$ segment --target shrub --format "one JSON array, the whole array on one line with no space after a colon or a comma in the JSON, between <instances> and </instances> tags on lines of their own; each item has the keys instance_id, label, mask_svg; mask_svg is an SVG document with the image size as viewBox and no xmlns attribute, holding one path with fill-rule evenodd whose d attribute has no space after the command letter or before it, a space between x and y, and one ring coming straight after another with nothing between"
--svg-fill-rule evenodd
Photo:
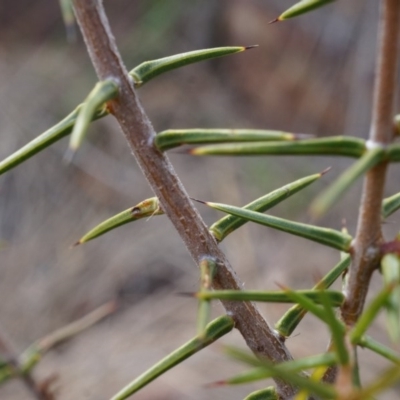
<instances>
[{"instance_id":1,"label":"shrub","mask_svg":"<svg viewBox=\"0 0 400 400\"><path fill-rule=\"evenodd\" d=\"M272 378L275 385L248 395L246 399L288 399L292 398L355 399L371 398L397 382L400 377L400 357L395 351L365 334L381 310L386 311L387 333L395 345L400 339L400 283L399 238L383 238L381 223L400 207L400 193L383 200L383 193L388 164L400 161L400 146L393 140L398 133L398 117L393 125L397 64L399 5L397 0L382 0L371 128L369 139L337 136L318 138L278 131L246 129L202 129L166 130L156 134L137 97L137 90L150 80L170 70L204 60L236 54L254 47L223 47L190 52L142 63L128 73L122 62L112 36L101 2L94 0L74 0L75 13L99 80L84 102L56 125L0 163L0 174L8 171L63 137L70 135L70 146L66 158L70 160L79 148L92 121L112 114L117 120L135 156L155 195L103 222L82 237L75 245L80 245L124 224L146 217L167 214L201 272L198 292L183 294L198 299L197 335L137 378L114 396L113 400L128 398L160 375L223 336L235 328L239 330L253 354L227 347L228 355L249 365L245 373L215 384L237 384ZM347 232L275 217L264 212L316 181L328 171L303 177L241 207L190 198L166 156L166 151L183 145L191 146L186 152L194 156L231 155L268 155L337 156L355 159L354 163L311 203L311 212L315 219L325 214L345 191L349 189L360 176L365 176L356 233L353 237ZM276 291L246 291L218 245L228 235L249 221L293 234L338 250L342 259L309 290L295 290L283 285ZM44 353L51 347L110 313L115 304L108 304L92 314L34 344L17 359L1 361L2 381L20 375L38 397L44 398L30 377L30 371ZM331 340L325 353L294 360L285 343L307 312L323 322L330 330ZM362 387L358 370L357 347L364 347L387 359L393 365ZM271 329L252 302L294 303ZM302 14L330 2L325 0L302 0L272 22L279 22ZM207 227L194 206L194 201L229 214ZM371 276L376 269L382 274L382 290L364 307ZM210 304L217 299L221 301L227 314L210 321ZM62 2L66 23L71 24L70 2ZM328 289L341 276L343 281L343 291Z\"/></svg>"}]
</instances>

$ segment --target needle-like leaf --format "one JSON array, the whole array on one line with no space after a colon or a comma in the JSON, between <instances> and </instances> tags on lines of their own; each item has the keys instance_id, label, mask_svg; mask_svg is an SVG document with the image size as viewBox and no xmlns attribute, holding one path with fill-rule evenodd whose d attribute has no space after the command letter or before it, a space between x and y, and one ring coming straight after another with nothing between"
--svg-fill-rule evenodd
<instances>
[{"instance_id":1,"label":"needle-like leaf","mask_svg":"<svg viewBox=\"0 0 400 400\"><path fill-rule=\"evenodd\" d=\"M400 160L400 143L396 143L389 145L387 148L387 152L388 160L391 162L399 162Z\"/></svg>"},{"instance_id":2,"label":"needle-like leaf","mask_svg":"<svg viewBox=\"0 0 400 400\"><path fill-rule=\"evenodd\" d=\"M289 309L281 318L275 325L275 329L279 332L279 334L285 337L289 337L293 332L303 318L307 311L300 305L296 304ZM346 257L342 260L326 275L315 285L313 289L316 290L323 288L323 287L328 288L336 281L349 266L351 262L351 258L350 255L346 255Z\"/></svg>"},{"instance_id":3,"label":"needle-like leaf","mask_svg":"<svg viewBox=\"0 0 400 400\"><path fill-rule=\"evenodd\" d=\"M155 139L155 144L161 152L186 144L206 144L213 143L236 142L250 142L273 141L291 141L303 136L290 133L278 131L266 130L238 129L184 129L180 130L168 130L158 133Z\"/></svg>"},{"instance_id":4,"label":"needle-like leaf","mask_svg":"<svg viewBox=\"0 0 400 400\"><path fill-rule=\"evenodd\" d=\"M228 316L223 316L214 320L208 324L202 338L196 337L185 344L173 352L157 363L129 384L113 397L112 400L122 400L127 398L145 386L159 376L215 341L232 330L234 326L234 322L232 318Z\"/></svg>"},{"instance_id":5,"label":"needle-like leaf","mask_svg":"<svg viewBox=\"0 0 400 400\"><path fill-rule=\"evenodd\" d=\"M327 392L323 394L324 398L332 398L333 390L329 392L330 388L328 385L319 386L320 382L312 382L310 385L304 382L305 378L295 373L300 372L305 370L322 366L328 367L337 363L337 359L335 354L331 352L303 358L301 359L288 361L273 365L269 362L265 360L258 360L246 351L230 346L224 346L224 350L230 357L256 367L251 370L236 376L227 380L216 382L217 385L238 384L264 379L277 376L286 379L302 388L305 388L316 394L322 394L326 388Z\"/></svg>"},{"instance_id":6,"label":"needle-like leaf","mask_svg":"<svg viewBox=\"0 0 400 400\"><path fill-rule=\"evenodd\" d=\"M357 179L385 158L385 153L383 149L379 148L374 148L376 149L369 150L364 154L349 168L315 199L311 205L310 210L311 215L316 218L322 217L352 185Z\"/></svg>"},{"instance_id":7,"label":"needle-like leaf","mask_svg":"<svg viewBox=\"0 0 400 400\"><path fill-rule=\"evenodd\" d=\"M381 269L385 284L388 285L394 285L394 288L386 303L386 314L387 329L390 337L393 343L399 343L400 339L400 260L398 256L394 254L386 254L381 261Z\"/></svg>"},{"instance_id":8,"label":"needle-like leaf","mask_svg":"<svg viewBox=\"0 0 400 400\"><path fill-rule=\"evenodd\" d=\"M260 291L225 290L216 290L214 291L201 291L196 293L196 297L203 300L210 300L217 299L221 300L242 301L270 302L291 303L295 301L287 291L270 291L266 292ZM295 293L313 301L316 305L321 303L320 291L316 290L300 290L295 292ZM333 291L326 291L325 295L326 295L334 306L340 306L344 300L344 296L341 292Z\"/></svg>"},{"instance_id":9,"label":"needle-like leaf","mask_svg":"<svg viewBox=\"0 0 400 400\"><path fill-rule=\"evenodd\" d=\"M72 0L59 0L61 10L64 23L66 30L67 38L68 42L74 42L76 39L76 25L74 13L73 11Z\"/></svg>"},{"instance_id":10,"label":"needle-like leaf","mask_svg":"<svg viewBox=\"0 0 400 400\"><path fill-rule=\"evenodd\" d=\"M275 387L271 386L264 389L262 389L251 393L243 400L279 400L279 397Z\"/></svg>"},{"instance_id":11,"label":"needle-like leaf","mask_svg":"<svg viewBox=\"0 0 400 400\"><path fill-rule=\"evenodd\" d=\"M394 350L378 342L369 336L365 335L358 340L357 344L362 347L367 348L372 351L400 366L400 355L394 352Z\"/></svg>"},{"instance_id":12,"label":"needle-like leaf","mask_svg":"<svg viewBox=\"0 0 400 400\"><path fill-rule=\"evenodd\" d=\"M318 291L320 298L321 303L325 311L326 320L331 332L332 336L333 345L333 349L337 355L338 361L341 366L345 366L349 365L350 359L350 355L348 349L346 345L345 337L346 331L345 327L336 317L334 310L334 305L330 298L325 290Z\"/></svg>"},{"instance_id":13,"label":"needle-like leaf","mask_svg":"<svg viewBox=\"0 0 400 400\"><path fill-rule=\"evenodd\" d=\"M377 394L385 390L396 383L400 380L400 370L399 366L395 366L388 369L382 374L373 382L359 391L357 399L362 400L366 399L370 400Z\"/></svg>"},{"instance_id":14,"label":"needle-like leaf","mask_svg":"<svg viewBox=\"0 0 400 400\"><path fill-rule=\"evenodd\" d=\"M328 366L337 363L337 358L335 354L331 352L327 352L327 353L315 355L294 360L283 362L279 364L279 368L285 369L289 371L300 371L318 367L322 365ZM258 359L252 354L247 351L231 346L224 346L223 349L225 354L226 354L231 358L244 363L253 367L262 367L266 364L269 365L268 361Z\"/></svg>"},{"instance_id":15,"label":"needle-like leaf","mask_svg":"<svg viewBox=\"0 0 400 400\"><path fill-rule=\"evenodd\" d=\"M0 175L18 165L43 149L48 147L53 143L66 136L71 132L81 107L80 105L66 117L54 126L45 132L2 161L0 163Z\"/></svg>"},{"instance_id":16,"label":"needle-like leaf","mask_svg":"<svg viewBox=\"0 0 400 400\"><path fill-rule=\"evenodd\" d=\"M211 383L209 386L211 387L237 385L245 384L267 379L272 377L273 373L269 370L262 367L257 367L245 371L227 379Z\"/></svg>"},{"instance_id":17,"label":"needle-like leaf","mask_svg":"<svg viewBox=\"0 0 400 400\"><path fill-rule=\"evenodd\" d=\"M382 205L382 209L381 213L383 218L386 219L400 208L400 193L396 194L383 200Z\"/></svg>"},{"instance_id":18,"label":"needle-like leaf","mask_svg":"<svg viewBox=\"0 0 400 400\"><path fill-rule=\"evenodd\" d=\"M328 324L328 322L325 314L323 309L319 306L312 300L303 295L298 291L294 291L288 288L282 287L290 298L300 306L307 311L311 313L319 319L327 324Z\"/></svg>"},{"instance_id":19,"label":"needle-like leaf","mask_svg":"<svg viewBox=\"0 0 400 400\"><path fill-rule=\"evenodd\" d=\"M187 53L179 54L161 59L149 61L141 64L132 70L131 73L138 69L143 76L143 80L136 86L140 86L162 73L183 66L199 61L236 53L252 48L253 46L247 47L228 47L209 49L205 49ZM61 121L52 127L0 162L0 175L18 165L62 138L70 134L76 121L78 115L83 105L81 104L66 117ZM103 108L96 112L93 120L98 119L105 116L109 113L107 109ZM152 71L153 66L158 70L156 75ZM159 63L159 67L155 66Z\"/></svg>"},{"instance_id":20,"label":"needle-like leaf","mask_svg":"<svg viewBox=\"0 0 400 400\"><path fill-rule=\"evenodd\" d=\"M313 155L320 156L325 155L353 157L358 158L366 151L365 143L362 139L351 137L337 136L332 137L313 139L309 139L287 142L259 142L231 144L219 144L195 147L187 152L190 154L199 156L206 155L239 155L243 156L262 155Z\"/></svg>"},{"instance_id":21,"label":"needle-like leaf","mask_svg":"<svg viewBox=\"0 0 400 400\"><path fill-rule=\"evenodd\" d=\"M318 174L311 175L307 177L303 178L279 188L268 194L263 196L244 206L245 207L242 208L260 212L264 212L283 201L294 194L303 189L318 179L328 171L328 169ZM247 220L231 215L229 215L222 218L210 226L210 231L216 239L216 240L220 242L228 235L246 223Z\"/></svg>"},{"instance_id":22,"label":"needle-like leaf","mask_svg":"<svg viewBox=\"0 0 400 400\"><path fill-rule=\"evenodd\" d=\"M371 302L367 308L365 309L356 323L350 334L350 339L353 344L357 344L375 318L379 312L385 305L388 299L392 293L395 285L386 285L383 289Z\"/></svg>"},{"instance_id":23,"label":"needle-like leaf","mask_svg":"<svg viewBox=\"0 0 400 400\"><path fill-rule=\"evenodd\" d=\"M206 258L201 261L200 266L201 279L200 286L200 291L209 291L212 287L212 283L214 275L216 271L216 264L214 259ZM204 334L205 330L210 318L211 305L209 300L200 300L198 308L197 325L197 332L200 338Z\"/></svg>"},{"instance_id":24,"label":"needle-like leaf","mask_svg":"<svg viewBox=\"0 0 400 400\"><path fill-rule=\"evenodd\" d=\"M89 94L82 105L77 118L70 138L69 149L70 153L69 158L72 157L75 152L80 146L85 136L89 126L97 110L105 107L106 102L118 96L119 87L115 80L111 79L100 82L98 82Z\"/></svg>"},{"instance_id":25,"label":"needle-like leaf","mask_svg":"<svg viewBox=\"0 0 400 400\"><path fill-rule=\"evenodd\" d=\"M153 197L145 200L136 205L104 221L92 229L79 239L80 240L73 245L75 246L87 242L104 234L109 231L114 229L122 225L144 218L163 214L163 210L159 207L159 202L157 197Z\"/></svg>"},{"instance_id":26,"label":"needle-like leaf","mask_svg":"<svg viewBox=\"0 0 400 400\"><path fill-rule=\"evenodd\" d=\"M206 202L199 201L211 207L246 220L252 221L262 225L267 226L299 236L346 252L350 251L352 238L350 235L335 230L292 221L237 207L220 203Z\"/></svg>"},{"instance_id":27,"label":"needle-like leaf","mask_svg":"<svg viewBox=\"0 0 400 400\"><path fill-rule=\"evenodd\" d=\"M239 46L241 47L222 47L197 50L166 57L154 60L144 62L133 69L129 73L132 77L135 83L135 86L139 87L153 78L165 72L191 64L210 59L238 53L258 46L251 46L245 47Z\"/></svg>"},{"instance_id":28,"label":"needle-like leaf","mask_svg":"<svg viewBox=\"0 0 400 400\"><path fill-rule=\"evenodd\" d=\"M276 19L270 22L271 23L286 20L303 14L312 11L317 8L321 7L335 0L302 0L291 7L283 13Z\"/></svg>"}]
</instances>

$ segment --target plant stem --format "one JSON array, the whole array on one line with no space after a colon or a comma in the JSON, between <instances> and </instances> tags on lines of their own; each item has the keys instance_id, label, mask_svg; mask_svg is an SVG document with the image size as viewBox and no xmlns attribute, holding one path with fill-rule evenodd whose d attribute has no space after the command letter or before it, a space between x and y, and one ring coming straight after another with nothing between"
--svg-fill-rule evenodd
<instances>
[{"instance_id":1,"label":"plant stem","mask_svg":"<svg viewBox=\"0 0 400 400\"><path fill-rule=\"evenodd\" d=\"M362 311L367 293L371 276L374 270L378 268L381 256L379 247L383 240L381 225L381 209L387 166L387 162L382 162L368 172L365 177L358 220L357 230L353 246L353 261L349 271L348 283L345 289L346 299L341 311L343 319L348 326L354 325ZM395 99L398 51L398 34L400 18L400 0L382 0L381 6L376 69L371 125L369 141L373 146L379 145L384 147L391 142L393 133L392 122Z\"/></svg>"},{"instance_id":2,"label":"plant stem","mask_svg":"<svg viewBox=\"0 0 400 400\"><path fill-rule=\"evenodd\" d=\"M380 245L383 241L381 226L381 210L387 167L387 162L383 161L370 170L365 177L363 187L356 234L352 248L352 263L349 269L349 274L344 292L346 297L341 310L342 317L346 325L350 327L354 325L362 311L368 291L371 277L374 270L378 268L381 258ZM400 15L400 0L381 0L378 42L375 80L374 85L371 126L369 136L369 143L373 146L380 146L384 147L392 141L393 133L392 121L394 108L396 85L398 37L398 31ZM328 368L323 378L325 382L332 383L336 380L338 369L334 366ZM357 348L354 347L354 359L357 360Z\"/></svg>"},{"instance_id":3,"label":"plant stem","mask_svg":"<svg viewBox=\"0 0 400 400\"><path fill-rule=\"evenodd\" d=\"M5 356L8 362L13 368L18 376L22 381L34 399L39 400L46 400L49 398L46 394L39 390L38 385L30 373L21 373L20 366L16 354L2 332L0 332L0 353Z\"/></svg>"},{"instance_id":4,"label":"plant stem","mask_svg":"<svg viewBox=\"0 0 400 400\"><path fill-rule=\"evenodd\" d=\"M240 290L241 283L225 256L220 250L188 196L167 157L156 149L153 143L155 132L137 97L131 80L118 52L100 0L74 0L75 13L84 37L90 57L100 80L113 78L119 83L119 97L108 102L109 109L118 121L133 152L137 161L164 210L180 235L197 265L206 257L216 260L217 268L213 283L215 289L231 289ZM224 301L223 304L228 313L234 318L236 327L241 333L252 351L258 356L276 362L283 362L292 358L283 341L268 325L254 305L248 302L234 302ZM277 383L280 396L284 399L292 398L296 391L294 387L278 379Z\"/></svg>"}]
</instances>

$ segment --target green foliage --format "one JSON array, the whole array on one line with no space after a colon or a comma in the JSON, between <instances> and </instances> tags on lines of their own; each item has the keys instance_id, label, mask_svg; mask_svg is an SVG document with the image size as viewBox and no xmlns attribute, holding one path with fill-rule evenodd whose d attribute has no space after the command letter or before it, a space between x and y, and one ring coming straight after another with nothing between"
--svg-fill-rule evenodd
<instances>
[{"instance_id":1,"label":"green foliage","mask_svg":"<svg viewBox=\"0 0 400 400\"><path fill-rule=\"evenodd\" d=\"M219 203L206 202L205 204L213 208L241 218L250 221L277 229L294 235L303 237L308 239L346 252L350 251L352 238L350 235L334 230L296 222L287 220L269 215L264 214L247 209Z\"/></svg>"},{"instance_id":2,"label":"green foliage","mask_svg":"<svg viewBox=\"0 0 400 400\"><path fill-rule=\"evenodd\" d=\"M85 100L81 107L72 131L69 148L72 156L82 143L86 134L88 128L91 122L94 118L98 110L107 109L106 105L107 101L111 100L118 96L119 87L118 83L111 79L102 82L98 82Z\"/></svg>"},{"instance_id":3,"label":"green foliage","mask_svg":"<svg viewBox=\"0 0 400 400\"><path fill-rule=\"evenodd\" d=\"M306 187L320 178L325 171L292 182L241 207L212 202L200 202L228 214L208 228L218 243L228 235L249 221L305 238L346 253L339 262L311 290L296 290L282 286L281 291L227 290L213 290L213 282L219 271L218 261L206 256L200 264L200 283L198 292L192 295L199 300L196 336L154 365L116 394L111 400L126 399L161 375L230 332L235 327L235 315L224 315L209 323L212 300L239 302L253 301L295 303L275 324L277 339L283 341L292 334L306 313L310 313L325 324L331 335L332 341L326 353L274 364L233 348L226 349L228 356L251 367L241 374L215 383L215 385L233 385L271 378L281 379L300 389L297 399L307 398L309 393L323 399L367 399L400 380L400 357L396 352L366 335L368 329L381 311L386 311L388 333L394 344L400 341L400 274L399 249L395 246L389 251L379 248L384 287L367 306L354 326L346 326L334 309L343 305L346 300L345 293L328 289L350 266L352 259L353 237L346 232L276 217L263 213ZM336 156L356 158L355 163L349 168L315 200L311 209L314 215L320 216L329 210L346 190L358 179L379 163L400 161L400 144L370 149L363 139L338 136L311 139L301 135L279 131L244 129L198 129L164 130L155 137L153 145L161 152L183 145L199 145L187 151L193 155L219 155L248 156L259 155ZM91 122L110 113L108 101L119 98L119 83L110 79L96 84L83 103L64 119L0 163L0 174L6 172L72 132L69 148L74 151L80 146ZM0 360L0 382L29 373L47 351L61 341L75 334L112 312L110 307L101 313L52 334L30 346L14 364L6 360ZM193 51L141 63L130 72L135 87L139 88L160 74L197 62L241 52L252 47L222 47ZM353 379L348 397L342 397L341 388L322 381L323 374L331 367L337 367L342 375L348 378L357 374L358 366L353 353L357 346L364 347L395 364L362 389ZM163 214L162 205L154 196L104 221L83 236L76 244L82 244L120 226L142 218ZM302 0L279 16L277 22L297 16L329 3L332 0ZM400 193L383 201L381 213L385 219L400 207ZM247 400L266 399L279 399L279 394L274 386L248 394ZM68 30L73 23L69 1L60 1Z\"/></svg>"},{"instance_id":4,"label":"green foliage","mask_svg":"<svg viewBox=\"0 0 400 400\"><path fill-rule=\"evenodd\" d=\"M199 144L212 143L235 142L284 141L290 141L302 136L285 132L274 131L235 129L236 130L226 129L187 129L185 130L169 130L161 132L155 137L155 144L161 152L167 150L186 144Z\"/></svg>"},{"instance_id":5,"label":"green foliage","mask_svg":"<svg viewBox=\"0 0 400 400\"><path fill-rule=\"evenodd\" d=\"M276 20L272 21L273 22L281 21L296 17L314 10L334 1L335 0L301 0L293 6L280 15Z\"/></svg>"},{"instance_id":6,"label":"green foliage","mask_svg":"<svg viewBox=\"0 0 400 400\"><path fill-rule=\"evenodd\" d=\"M160 208L158 199L154 197L144 200L135 206L123 211L120 213L104 221L92 229L79 239L75 244L75 246L87 242L100 236L113 229L139 219L151 217L155 215L162 215L164 211Z\"/></svg>"},{"instance_id":7,"label":"green foliage","mask_svg":"<svg viewBox=\"0 0 400 400\"><path fill-rule=\"evenodd\" d=\"M365 143L362 139L338 136L332 137L312 139L308 139L291 142L263 142L232 144L220 144L197 147L189 151L190 154L199 156L210 155L230 155L239 156L274 155L308 155L321 156L325 155L336 156L343 156L357 158L363 155L366 150Z\"/></svg>"},{"instance_id":8,"label":"green foliage","mask_svg":"<svg viewBox=\"0 0 400 400\"><path fill-rule=\"evenodd\" d=\"M112 400L122 400L127 398L155 379L159 376L180 363L186 359L214 342L218 339L232 330L234 326L234 322L232 318L228 316L222 316L209 323L205 329L201 336L197 336L176 350L160 361L136 379L112 398Z\"/></svg>"}]
</instances>

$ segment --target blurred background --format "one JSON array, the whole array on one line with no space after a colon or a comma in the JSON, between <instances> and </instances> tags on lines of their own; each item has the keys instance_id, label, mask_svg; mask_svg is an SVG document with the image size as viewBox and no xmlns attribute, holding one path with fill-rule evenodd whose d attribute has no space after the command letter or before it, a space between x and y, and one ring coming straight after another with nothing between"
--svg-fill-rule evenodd
<instances>
[{"instance_id":1,"label":"blurred background","mask_svg":"<svg viewBox=\"0 0 400 400\"><path fill-rule=\"evenodd\" d=\"M71 165L64 165L63 156L69 141L64 139L0 178L0 330L17 353L23 351L29 344L114 298L122 304L115 314L50 352L33 371L38 382L55 375L55 398L59 400L79 399L106 400L145 369L194 335L197 303L176 293L198 289L198 273L187 251L165 216L159 216L127 225L72 250L69 246L99 222L153 195L136 164L114 119L110 116L92 124L88 138ZM377 2L370 0L342 1L287 22L267 25L294 2L286 0L109 0L104 2L123 59L129 69L146 60L207 47L260 44L255 50L194 65L158 77L140 89L140 97L157 131L172 128L214 127L274 129L319 135L368 136L378 10ZM0 1L0 155L2 159L60 120L82 101L97 81L79 33L76 43L67 42L58 2L42 0ZM191 197L241 205L291 181L333 166L331 173L270 212L275 215L309 223L307 208L311 200L352 162L328 157L193 158L173 152L170 157ZM286 234L248 224L225 240L222 247L248 289L277 289L276 281L296 288L309 288L340 259L338 252ZM266 382L232 388L207 388L205 384L232 376L246 368L226 358L217 343L166 374L135 396L139 399L241 399L250 392L266 386ZM313 318L308 316L287 343L295 358L324 351L328 341L327 331ZM354 233L361 184L355 185L319 224L339 229L345 217L350 233ZM0 387L1 400L28 400L33 397L17 379ZM362 378L367 381L388 364L360 350ZM288 306L260 304L260 308L270 324L275 323ZM375 326L371 335L387 342L383 318ZM239 333L233 332L220 342L245 347ZM387 195L399 192L399 182L392 168ZM208 225L222 215L198 206ZM389 236L396 232L396 216L385 227ZM397 400L399 387L379 397ZM216 317L224 311L216 302L213 311ZM371 286L379 288L381 279L376 275Z\"/></svg>"}]
</instances>

